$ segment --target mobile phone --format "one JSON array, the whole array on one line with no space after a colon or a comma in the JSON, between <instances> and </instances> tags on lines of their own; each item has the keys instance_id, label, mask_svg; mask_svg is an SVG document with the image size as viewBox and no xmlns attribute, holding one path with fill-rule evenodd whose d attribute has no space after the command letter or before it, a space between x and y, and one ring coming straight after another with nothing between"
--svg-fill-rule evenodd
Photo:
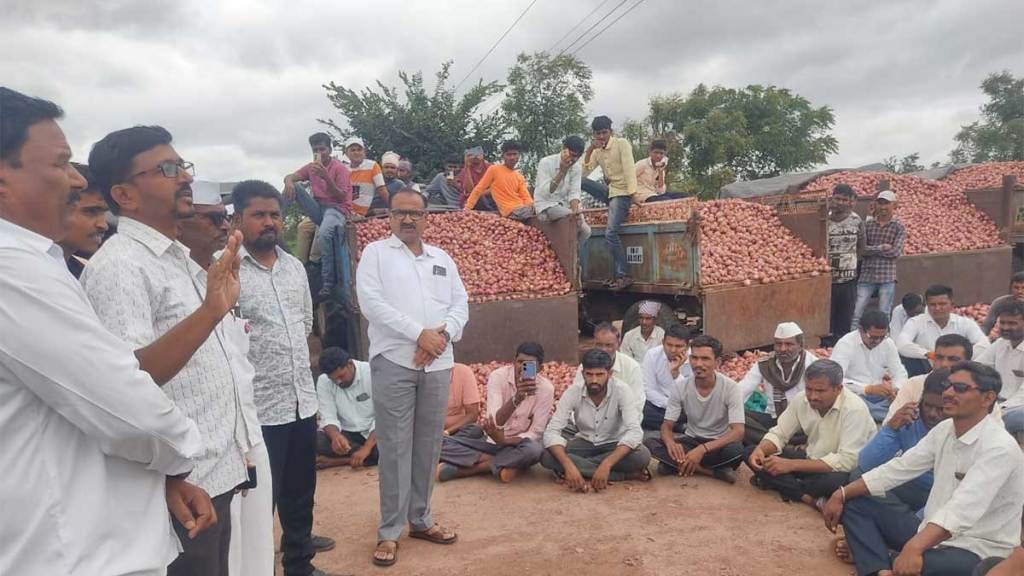
<instances>
[{"instance_id":1,"label":"mobile phone","mask_svg":"<svg viewBox=\"0 0 1024 576\"><path fill-rule=\"evenodd\" d=\"M522 378L528 380L532 380L536 379L538 371L538 366L536 361L525 361L523 365L522 374Z\"/></svg>"},{"instance_id":2,"label":"mobile phone","mask_svg":"<svg viewBox=\"0 0 1024 576\"><path fill-rule=\"evenodd\" d=\"M257 488L257 475L255 467L247 467L248 475L248 480L238 485L235 489L236 491L247 490L251 490Z\"/></svg>"},{"instance_id":3,"label":"mobile phone","mask_svg":"<svg viewBox=\"0 0 1024 576\"><path fill-rule=\"evenodd\" d=\"M360 189L358 185L353 185L351 186L352 190L352 198L355 199L359 197L360 193Z\"/></svg>"},{"instance_id":4,"label":"mobile phone","mask_svg":"<svg viewBox=\"0 0 1024 576\"><path fill-rule=\"evenodd\" d=\"M455 172L453 171L448 171L446 176L448 180L454 180L455 178Z\"/></svg>"},{"instance_id":5,"label":"mobile phone","mask_svg":"<svg viewBox=\"0 0 1024 576\"><path fill-rule=\"evenodd\" d=\"M314 152L313 155L313 163L316 164L320 164L321 162L321 155L318 153Z\"/></svg>"}]
</instances>

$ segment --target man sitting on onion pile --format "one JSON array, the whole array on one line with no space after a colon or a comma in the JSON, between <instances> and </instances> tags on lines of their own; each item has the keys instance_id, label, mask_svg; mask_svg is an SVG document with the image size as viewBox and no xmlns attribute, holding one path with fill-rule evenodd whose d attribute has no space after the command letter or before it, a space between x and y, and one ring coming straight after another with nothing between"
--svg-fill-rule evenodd
<instances>
[{"instance_id":1,"label":"man sitting on onion pile","mask_svg":"<svg viewBox=\"0 0 1024 576\"><path fill-rule=\"evenodd\" d=\"M785 322L779 324L774 335L773 352L766 358L754 364L739 384L744 400L747 404L744 443L749 446L756 446L763 438L769 429L777 424L777 419L785 410L788 405L805 387L805 368L818 359L809 351L805 350L802 329L795 322ZM750 400L757 392L765 405L756 409L751 409L757 402Z\"/></svg>"},{"instance_id":2,"label":"man sitting on onion pile","mask_svg":"<svg viewBox=\"0 0 1024 576\"><path fill-rule=\"evenodd\" d=\"M568 387L560 399L555 412L548 424L543 437L546 450L541 459L542 466L553 471L559 482L564 482L569 489L576 492L603 491L611 481L636 480L645 481L651 479L647 467L650 461L650 451L642 444L643 434L635 400L627 385L611 377L612 359L605 351L594 349L585 353L581 361L585 383L575 383ZM572 419L578 432L568 440L563 436L563 431Z\"/></svg>"}]
</instances>

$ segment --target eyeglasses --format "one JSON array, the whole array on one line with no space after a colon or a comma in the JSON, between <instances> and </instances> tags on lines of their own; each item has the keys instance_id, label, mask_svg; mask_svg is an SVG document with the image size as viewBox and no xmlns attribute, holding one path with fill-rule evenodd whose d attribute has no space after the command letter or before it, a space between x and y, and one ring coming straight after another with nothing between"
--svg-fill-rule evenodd
<instances>
[{"instance_id":1,"label":"eyeglasses","mask_svg":"<svg viewBox=\"0 0 1024 576\"><path fill-rule=\"evenodd\" d=\"M982 391L979 387L970 385L965 383L961 383L947 382L947 388L953 388L954 391L959 394L964 394L971 390L977 390Z\"/></svg>"},{"instance_id":2,"label":"eyeglasses","mask_svg":"<svg viewBox=\"0 0 1024 576\"><path fill-rule=\"evenodd\" d=\"M413 210L395 209L390 212L391 216L397 219L402 220L407 217L414 221L422 220L426 215L426 211L422 210Z\"/></svg>"},{"instance_id":3,"label":"eyeglasses","mask_svg":"<svg viewBox=\"0 0 1024 576\"><path fill-rule=\"evenodd\" d=\"M190 162L180 161L177 162L169 160L160 163L155 167L133 174L131 178L152 172L157 171L161 172L166 178L177 178L182 170L194 177L195 173L194 164Z\"/></svg>"},{"instance_id":4,"label":"eyeglasses","mask_svg":"<svg viewBox=\"0 0 1024 576\"><path fill-rule=\"evenodd\" d=\"M216 212L212 213L198 213L195 215L203 217L207 219L216 227L219 227L230 218L227 214Z\"/></svg>"}]
</instances>

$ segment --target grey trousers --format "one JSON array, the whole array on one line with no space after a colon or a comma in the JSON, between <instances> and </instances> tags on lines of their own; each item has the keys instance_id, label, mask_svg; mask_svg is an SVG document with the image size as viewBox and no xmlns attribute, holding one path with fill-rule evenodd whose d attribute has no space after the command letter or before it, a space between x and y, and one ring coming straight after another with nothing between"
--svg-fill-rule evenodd
<instances>
[{"instance_id":1,"label":"grey trousers","mask_svg":"<svg viewBox=\"0 0 1024 576\"><path fill-rule=\"evenodd\" d=\"M542 443L529 439L523 439L517 445L499 446L488 442L482 429L476 423L460 429L455 435L444 438L440 458L442 462L465 468L474 466L484 454L492 455L491 468L493 474L497 475L502 469L509 468L524 470L539 462L544 451Z\"/></svg>"},{"instance_id":2,"label":"grey trousers","mask_svg":"<svg viewBox=\"0 0 1024 576\"><path fill-rule=\"evenodd\" d=\"M591 478L602 461L616 449L618 443L609 443L601 445L595 445L588 441L575 437L566 444L565 449L568 456L584 478ZM648 448L641 444L613 467L609 479L613 481L624 481L627 476L639 472L647 467L651 458ZM549 449L543 453L541 460L542 466L563 476L565 471L560 462L551 454Z\"/></svg>"},{"instance_id":3,"label":"grey trousers","mask_svg":"<svg viewBox=\"0 0 1024 576\"><path fill-rule=\"evenodd\" d=\"M552 222L560 220L573 214L572 210L566 207L559 205L555 205L547 208L538 214L538 219L542 222ZM577 220L577 238L579 243L582 244L591 236L592 230L581 213Z\"/></svg>"},{"instance_id":4,"label":"grey trousers","mask_svg":"<svg viewBox=\"0 0 1024 576\"><path fill-rule=\"evenodd\" d=\"M427 530L433 526L430 504L435 472L441 449L442 435L447 406L450 381L450 370L431 372L407 369L379 355L370 360L378 448L379 490L381 519L378 530L378 540L398 540L407 523L415 531Z\"/></svg>"}]
</instances>

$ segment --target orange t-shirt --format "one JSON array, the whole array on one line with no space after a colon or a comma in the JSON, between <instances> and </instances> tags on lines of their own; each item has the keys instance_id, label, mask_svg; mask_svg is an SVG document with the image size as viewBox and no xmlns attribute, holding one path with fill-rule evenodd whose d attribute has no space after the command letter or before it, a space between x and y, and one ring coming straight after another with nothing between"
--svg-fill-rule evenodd
<instances>
[{"instance_id":1,"label":"orange t-shirt","mask_svg":"<svg viewBox=\"0 0 1024 576\"><path fill-rule=\"evenodd\" d=\"M493 164L486 172L481 180L474 188L465 205L465 210L472 210L482 193L490 187L491 194L502 216L507 216L516 208L533 204L533 199L529 193L525 179L521 173L502 164Z\"/></svg>"},{"instance_id":2,"label":"orange t-shirt","mask_svg":"<svg viewBox=\"0 0 1024 576\"><path fill-rule=\"evenodd\" d=\"M479 405L481 399L477 385L476 378L471 368L464 364L454 363L451 373L451 382L449 390L448 408L445 420L445 428L448 428L466 414L466 405Z\"/></svg>"}]
</instances>

